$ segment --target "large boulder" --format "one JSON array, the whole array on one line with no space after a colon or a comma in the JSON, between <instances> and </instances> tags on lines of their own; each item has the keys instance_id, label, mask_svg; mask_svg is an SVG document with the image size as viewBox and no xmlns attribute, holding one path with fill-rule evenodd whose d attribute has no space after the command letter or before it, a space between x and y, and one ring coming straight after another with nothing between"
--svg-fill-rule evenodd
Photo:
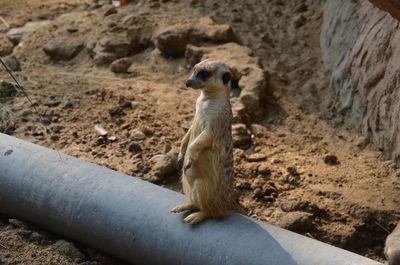
<instances>
[{"instance_id":1,"label":"large boulder","mask_svg":"<svg viewBox=\"0 0 400 265\"><path fill-rule=\"evenodd\" d=\"M99 66L103 65L107 65L117 59L121 58L126 57L135 52L137 52L149 46L151 42L151 35L150 37L151 30L145 27L142 28L134 26L123 30L122 32L110 32L104 36L99 39L96 38L88 43L87 48L89 53L93 58L95 64Z\"/></svg>"},{"instance_id":2,"label":"large boulder","mask_svg":"<svg viewBox=\"0 0 400 265\"><path fill-rule=\"evenodd\" d=\"M337 96L337 105L338 109L354 127L359 128L362 133L370 138L378 147L382 149L387 157L399 161L400 157L400 124L397 120L400 116L400 45L400 30L399 32L400 22L387 13L379 9L368 1L355 1L338 0L327 2L324 18L324 22L321 37L321 44L325 66L331 71L331 85ZM389 3L392 1L378 1L382 3Z\"/></svg>"},{"instance_id":3,"label":"large boulder","mask_svg":"<svg viewBox=\"0 0 400 265\"><path fill-rule=\"evenodd\" d=\"M35 32L37 30L42 27L48 26L51 22L46 20L47 21L30 22L26 23L23 27L15 28L13 28L8 31L7 36L11 42L15 45L19 44L24 37Z\"/></svg>"},{"instance_id":4,"label":"large boulder","mask_svg":"<svg viewBox=\"0 0 400 265\"><path fill-rule=\"evenodd\" d=\"M49 41L43 46L43 50L51 59L56 60L60 60L67 61L71 59L77 55L84 47L84 45L82 41L73 39L53 39Z\"/></svg>"},{"instance_id":5,"label":"large boulder","mask_svg":"<svg viewBox=\"0 0 400 265\"><path fill-rule=\"evenodd\" d=\"M187 44L193 44L198 45L204 42L223 43L233 41L233 32L231 27L227 24L221 25L215 24L209 17L199 19L195 24L193 21L183 24L178 24L161 29L156 32L153 39L155 46L163 52L168 55L175 57L184 56Z\"/></svg>"}]
</instances>

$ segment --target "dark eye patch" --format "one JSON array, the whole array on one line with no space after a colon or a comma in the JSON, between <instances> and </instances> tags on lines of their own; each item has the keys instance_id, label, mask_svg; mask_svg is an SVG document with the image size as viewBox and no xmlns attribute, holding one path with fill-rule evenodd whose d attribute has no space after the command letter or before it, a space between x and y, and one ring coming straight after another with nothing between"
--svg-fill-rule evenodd
<instances>
[{"instance_id":1,"label":"dark eye patch","mask_svg":"<svg viewBox=\"0 0 400 265\"><path fill-rule=\"evenodd\" d=\"M231 79L231 74L227 72L225 72L222 77L223 83L224 84L226 85Z\"/></svg>"},{"instance_id":2,"label":"dark eye patch","mask_svg":"<svg viewBox=\"0 0 400 265\"><path fill-rule=\"evenodd\" d=\"M204 81L210 77L211 76L211 72L206 70L201 70L203 71L199 71L196 76L203 80Z\"/></svg>"}]
</instances>

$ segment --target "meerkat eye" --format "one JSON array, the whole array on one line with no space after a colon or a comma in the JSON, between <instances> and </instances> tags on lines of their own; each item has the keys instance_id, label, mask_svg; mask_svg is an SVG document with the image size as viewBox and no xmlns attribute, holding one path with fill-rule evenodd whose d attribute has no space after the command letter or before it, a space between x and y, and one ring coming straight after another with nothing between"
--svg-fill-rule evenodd
<instances>
[{"instance_id":1,"label":"meerkat eye","mask_svg":"<svg viewBox=\"0 0 400 265\"><path fill-rule=\"evenodd\" d=\"M203 80L205 81L207 78L211 76L211 72L206 70L201 70L203 71L199 71L197 74L197 78L198 77Z\"/></svg>"},{"instance_id":2,"label":"meerkat eye","mask_svg":"<svg viewBox=\"0 0 400 265\"><path fill-rule=\"evenodd\" d=\"M224 84L226 85L231 79L231 74L229 72L225 72L222 77L223 83Z\"/></svg>"}]
</instances>

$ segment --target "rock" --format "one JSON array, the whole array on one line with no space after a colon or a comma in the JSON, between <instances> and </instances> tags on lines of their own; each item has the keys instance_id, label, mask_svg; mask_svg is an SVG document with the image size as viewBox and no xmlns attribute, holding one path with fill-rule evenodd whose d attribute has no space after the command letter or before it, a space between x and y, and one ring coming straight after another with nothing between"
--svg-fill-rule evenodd
<instances>
[{"instance_id":1,"label":"rock","mask_svg":"<svg viewBox=\"0 0 400 265\"><path fill-rule=\"evenodd\" d=\"M117 57L116 55L111 53L100 52L96 54L93 59L94 64L98 66L108 65L117 59Z\"/></svg>"},{"instance_id":2,"label":"rock","mask_svg":"<svg viewBox=\"0 0 400 265\"><path fill-rule=\"evenodd\" d=\"M247 145L251 143L251 139L250 136L247 131L245 124L234 124L232 127L233 145L236 147L243 146Z\"/></svg>"},{"instance_id":3,"label":"rock","mask_svg":"<svg viewBox=\"0 0 400 265\"><path fill-rule=\"evenodd\" d=\"M113 117L118 117L123 115L124 113L121 106L115 106L117 107L113 107L108 110L110 116Z\"/></svg>"},{"instance_id":4,"label":"rock","mask_svg":"<svg viewBox=\"0 0 400 265\"><path fill-rule=\"evenodd\" d=\"M93 49L89 48L92 46L88 46L88 49L92 50L92 54L97 55L95 54L102 53L106 53L114 55L117 58L125 57L130 53L133 48L134 44L129 42L126 36L122 35L116 35L112 37L114 38L108 37L104 37L101 39L96 43L94 45Z\"/></svg>"},{"instance_id":5,"label":"rock","mask_svg":"<svg viewBox=\"0 0 400 265\"><path fill-rule=\"evenodd\" d=\"M255 190L255 189L259 188L261 189L266 183L266 181L262 178L255 178L252 183L251 185L251 189Z\"/></svg>"},{"instance_id":6,"label":"rock","mask_svg":"<svg viewBox=\"0 0 400 265\"><path fill-rule=\"evenodd\" d=\"M68 100L65 100L62 106L63 109L69 109L73 108L73 104L71 100L70 99L66 99Z\"/></svg>"},{"instance_id":7,"label":"rock","mask_svg":"<svg viewBox=\"0 0 400 265\"><path fill-rule=\"evenodd\" d=\"M324 158L324 160L325 164L333 166L335 165L339 165L340 163L338 159L335 155L326 155Z\"/></svg>"},{"instance_id":8,"label":"rock","mask_svg":"<svg viewBox=\"0 0 400 265\"><path fill-rule=\"evenodd\" d=\"M30 22L26 23L23 27L17 28L13 28L8 31L7 36L11 42L15 45L18 45L24 37L28 35L33 33L40 28L43 27L49 26L51 22L49 21L39 21L37 22Z\"/></svg>"},{"instance_id":9,"label":"rock","mask_svg":"<svg viewBox=\"0 0 400 265\"><path fill-rule=\"evenodd\" d=\"M6 56L4 59L4 63L13 71L20 71L21 69L20 63L14 55L9 55L11 56Z\"/></svg>"},{"instance_id":10,"label":"rock","mask_svg":"<svg viewBox=\"0 0 400 265\"><path fill-rule=\"evenodd\" d=\"M270 195L277 192L277 191L276 187L272 185L268 182L269 183L264 184L262 188L263 194L266 195Z\"/></svg>"},{"instance_id":11,"label":"rock","mask_svg":"<svg viewBox=\"0 0 400 265\"><path fill-rule=\"evenodd\" d=\"M5 81L0 79L0 97L11 97L17 94L18 90L17 89L18 87L16 83Z\"/></svg>"},{"instance_id":12,"label":"rock","mask_svg":"<svg viewBox=\"0 0 400 265\"><path fill-rule=\"evenodd\" d=\"M66 256L73 261L80 259L83 259L85 256L77 249L73 243L65 241L66 240L58 240L50 247L61 254Z\"/></svg>"},{"instance_id":13,"label":"rock","mask_svg":"<svg viewBox=\"0 0 400 265\"><path fill-rule=\"evenodd\" d=\"M133 129L130 133L130 138L134 140L143 140L147 137L146 136L141 130L137 129Z\"/></svg>"},{"instance_id":14,"label":"rock","mask_svg":"<svg viewBox=\"0 0 400 265\"><path fill-rule=\"evenodd\" d=\"M272 194L277 192L277 191L276 187L269 182L267 183L263 178L257 177L253 182L250 187L254 190L253 192L255 198L262 199L266 196L270 196Z\"/></svg>"},{"instance_id":15,"label":"rock","mask_svg":"<svg viewBox=\"0 0 400 265\"><path fill-rule=\"evenodd\" d=\"M299 28L303 26L306 22L307 21L305 16L302 14L296 17L295 18L293 22L293 24L295 28Z\"/></svg>"},{"instance_id":16,"label":"rock","mask_svg":"<svg viewBox=\"0 0 400 265\"><path fill-rule=\"evenodd\" d=\"M118 59L113 62L112 61L111 67L111 71L115 73L126 73L129 67L131 66L132 62L130 58L120 58L122 59Z\"/></svg>"},{"instance_id":17,"label":"rock","mask_svg":"<svg viewBox=\"0 0 400 265\"><path fill-rule=\"evenodd\" d=\"M362 150L366 148L370 142L369 138L368 138L364 136L360 136L357 140L355 144L356 144L357 147L361 150Z\"/></svg>"},{"instance_id":18,"label":"rock","mask_svg":"<svg viewBox=\"0 0 400 265\"><path fill-rule=\"evenodd\" d=\"M78 32L79 30L79 28L75 26L71 26L67 28L67 32L72 33Z\"/></svg>"},{"instance_id":19,"label":"rock","mask_svg":"<svg viewBox=\"0 0 400 265\"><path fill-rule=\"evenodd\" d=\"M295 11L301 13L306 12L308 9L308 7L306 3L302 3L296 7Z\"/></svg>"},{"instance_id":20,"label":"rock","mask_svg":"<svg viewBox=\"0 0 400 265\"><path fill-rule=\"evenodd\" d=\"M258 137L264 136L267 131L267 130L264 126L257 124L251 124L250 126L250 130L252 134Z\"/></svg>"},{"instance_id":21,"label":"rock","mask_svg":"<svg viewBox=\"0 0 400 265\"><path fill-rule=\"evenodd\" d=\"M246 112L253 117L260 117L262 114L262 110L261 99L266 97L265 96L267 84L267 78L263 69L254 66L253 68L250 68L248 72L242 76L239 82L239 87L243 88L240 95L240 99L246 109Z\"/></svg>"},{"instance_id":22,"label":"rock","mask_svg":"<svg viewBox=\"0 0 400 265\"><path fill-rule=\"evenodd\" d=\"M311 229L312 225L312 217L313 215L309 213L297 211L293 212L286 213L278 222L277 225L282 228L298 232L304 232Z\"/></svg>"},{"instance_id":23,"label":"rock","mask_svg":"<svg viewBox=\"0 0 400 265\"><path fill-rule=\"evenodd\" d=\"M132 102L131 102L124 97L126 96L120 95L118 99L118 105L122 108L131 108L132 110L133 106Z\"/></svg>"},{"instance_id":24,"label":"rock","mask_svg":"<svg viewBox=\"0 0 400 265\"><path fill-rule=\"evenodd\" d=\"M41 243L44 237L39 233L37 232L32 232L28 239L31 242L35 242L33 243L39 244Z\"/></svg>"},{"instance_id":25,"label":"rock","mask_svg":"<svg viewBox=\"0 0 400 265\"><path fill-rule=\"evenodd\" d=\"M246 157L246 159L250 162L257 162L262 161L267 159L267 156L265 154L255 153L253 154L251 154Z\"/></svg>"},{"instance_id":26,"label":"rock","mask_svg":"<svg viewBox=\"0 0 400 265\"><path fill-rule=\"evenodd\" d=\"M132 143L128 148L129 152L133 153L137 153L142 151L142 149L139 144L135 143Z\"/></svg>"},{"instance_id":27,"label":"rock","mask_svg":"<svg viewBox=\"0 0 400 265\"><path fill-rule=\"evenodd\" d=\"M264 194L263 196L263 192L261 188L255 188L253 194L254 198L259 198L257 199L263 198Z\"/></svg>"},{"instance_id":28,"label":"rock","mask_svg":"<svg viewBox=\"0 0 400 265\"><path fill-rule=\"evenodd\" d=\"M250 120L247 114L245 105L239 100L235 99L232 99L232 109L233 119L233 123L239 123Z\"/></svg>"},{"instance_id":29,"label":"rock","mask_svg":"<svg viewBox=\"0 0 400 265\"><path fill-rule=\"evenodd\" d=\"M165 154L169 152L172 148L170 143L168 142L167 141L164 145L163 149L163 153Z\"/></svg>"},{"instance_id":30,"label":"rock","mask_svg":"<svg viewBox=\"0 0 400 265\"><path fill-rule=\"evenodd\" d=\"M61 39L52 39L43 46L43 50L51 59L56 60L60 60L67 61L71 59L77 55L83 48L84 46L83 42L79 40Z\"/></svg>"},{"instance_id":31,"label":"rock","mask_svg":"<svg viewBox=\"0 0 400 265\"><path fill-rule=\"evenodd\" d=\"M264 163L262 164L258 167L258 172L264 177L269 177L271 174L271 169L270 169L268 164Z\"/></svg>"},{"instance_id":32,"label":"rock","mask_svg":"<svg viewBox=\"0 0 400 265\"><path fill-rule=\"evenodd\" d=\"M187 44L189 43L190 38L189 33L189 29L184 28L180 29L180 28L173 27L165 30L156 36L155 40L155 44L158 49L167 54L171 56L178 57L183 55Z\"/></svg>"},{"instance_id":33,"label":"rock","mask_svg":"<svg viewBox=\"0 0 400 265\"><path fill-rule=\"evenodd\" d=\"M201 61L202 56L203 58L204 53L204 49L201 48L190 44L189 43L186 47L185 54L185 58L189 66L193 66Z\"/></svg>"},{"instance_id":34,"label":"rock","mask_svg":"<svg viewBox=\"0 0 400 265\"><path fill-rule=\"evenodd\" d=\"M318 206L310 202L297 200L287 200L289 201L285 201L281 202L280 207L283 211L287 212L300 211L308 212L312 213L319 214L323 211L322 210L318 208Z\"/></svg>"},{"instance_id":35,"label":"rock","mask_svg":"<svg viewBox=\"0 0 400 265\"><path fill-rule=\"evenodd\" d=\"M32 234L33 232L29 230L20 230L19 232L18 230L18 235L19 235L24 238L26 239L30 239L29 238Z\"/></svg>"},{"instance_id":36,"label":"rock","mask_svg":"<svg viewBox=\"0 0 400 265\"><path fill-rule=\"evenodd\" d=\"M1 36L0 34L0 56L3 57L12 53L13 49L13 43L6 37L7 36L2 34Z\"/></svg>"},{"instance_id":37,"label":"rock","mask_svg":"<svg viewBox=\"0 0 400 265\"><path fill-rule=\"evenodd\" d=\"M189 23L170 26L157 32L153 38L155 46L160 50L166 54L175 57L183 56L185 54L186 46L189 44L200 44L204 42L215 42L217 43L233 41L233 32L231 27L227 24L221 25L216 24L209 18L202 18L195 24Z\"/></svg>"},{"instance_id":38,"label":"rock","mask_svg":"<svg viewBox=\"0 0 400 265\"><path fill-rule=\"evenodd\" d=\"M154 165L150 173L148 180L155 181L159 181L165 178L166 175L170 173L175 171L176 169L177 158L179 153L179 149L177 148L172 148L168 153L164 155L160 155L160 157Z\"/></svg>"},{"instance_id":39,"label":"rock","mask_svg":"<svg viewBox=\"0 0 400 265\"><path fill-rule=\"evenodd\" d=\"M289 167L288 166L287 171L291 176L300 176L300 174L298 173L296 168L294 167Z\"/></svg>"},{"instance_id":40,"label":"rock","mask_svg":"<svg viewBox=\"0 0 400 265\"><path fill-rule=\"evenodd\" d=\"M134 101L132 102L131 103L131 107L129 107L133 110L134 110L139 106L139 102L135 101Z\"/></svg>"},{"instance_id":41,"label":"rock","mask_svg":"<svg viewBox=\"0 0 400 265\"><path fill-rule=\"evenodd\" d=\"M280 208L284 211L286 212L290 212L294 211L299 210L299 203L301 202L294 200L288 200L290 201L285 201L280 204Z\"/></svg>"},{"instance_id":42,"label":"rock","mask_svg":"<svg viewBox=\"0 0 400 265\"><path fill-rule=\"evenodd\" d=\"M14 219L9 219L8 221L10 225L11 225L15 228L27 228L27 224L24 222L20 220Z\"/></svg>"},{"instance_id":43,"label":"rock","mask_svg":"<svg viewBox=\"0 0 400 265\"><path fill-rule=\"evenodd\" d=\"M124 22L126 19L121 23L127 27L124 31L120 29L115 32L104 36L106 34L98 34L102 37L98 40L90 40L87 45L87 49L95 64L100 66L109 64L117 59L125 57L133 53L144 49L151 44L150 38L151 38L152 29L145 26L129 26L130 21ZM143 17L141 20L137 17L133 15L132 19L134 23L142 23Z\"/></svg>"},{"instance_id":44,"label":"rock","mask_svg":"<svg viewBox=\"0 0 400 265\"><path fill-rule=\"evenodd\" d=\"M89 6L89 10L94 10L102 7L102 5L98 3L93 3L93 4Z\"/></svg>"},{"instance_id":45,"label":"rock","mask_svg":"<svg viewBox=\"0 0 400 265\"><path fill-rule=\"evenodd\" d=\"M387 264L390 265L399 265L400 263L400 224L397 224L396 228L394 230L387 238L385 244L384 253L387 260Z\"/></svg>"},{"instance_id":46,"label":"rock","mask_svg":"<svg viewBox=\"0 0 400 265\"><path fill-rule=\"evenodd\" d=\"M105 10L104 17L108 16L112 14L116 14L118 12L115 6L113 6L109 7L106 11Z\"/></svg>"},{"instance_id":47,"label":"rock","mask_svg":"<svg viewBox=\"0 0 400 265\"><path fill-rule=\"evenodd\" d=\"M247 181L241 181L237 183L236 184L235 186L237 190L251 190L251 184Z\"/></svg>"}]
</instances>

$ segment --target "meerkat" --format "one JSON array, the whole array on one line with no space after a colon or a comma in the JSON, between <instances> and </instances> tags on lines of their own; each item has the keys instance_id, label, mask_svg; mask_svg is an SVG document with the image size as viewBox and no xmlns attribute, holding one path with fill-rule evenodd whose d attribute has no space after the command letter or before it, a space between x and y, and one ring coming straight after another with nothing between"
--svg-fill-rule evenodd
<instances>
[{"instance_id":1,"label":"meerkat","mask_svg":"<svg viewBox=\"0 0 400 265\"><path fill-rule=\"evenodd\" d=\"M190 203L175 206L171 211L176 213L191 210L200 210L187 216L184 221L190 224L196 224L208 218L217 218L227 216L233 211L244 213L243 209L239 203L233 185L233 155L232 132L231 126L232 122L232 113L230 101L230 85L232 77L228 66L221 62L210 60L205 60L195 65L192 75L186 82L186 86L195 89L200 89L201 93L196 102L196 110L194 119L192 124L182 141L178 158L177 167L183 167L182 178L183 190Z\"/></svg>"},{"instance_id":2,"label":"meerkat","mask_svg":"<svg viewBox=\"0 0 400 265\"><path fill-rule=\"evenodd\" d=\"M384 252L387 259L387 264L390 265L400 265L400 223L399 223L391 234L386 239Z\"/></svg>"}]
</instances>

